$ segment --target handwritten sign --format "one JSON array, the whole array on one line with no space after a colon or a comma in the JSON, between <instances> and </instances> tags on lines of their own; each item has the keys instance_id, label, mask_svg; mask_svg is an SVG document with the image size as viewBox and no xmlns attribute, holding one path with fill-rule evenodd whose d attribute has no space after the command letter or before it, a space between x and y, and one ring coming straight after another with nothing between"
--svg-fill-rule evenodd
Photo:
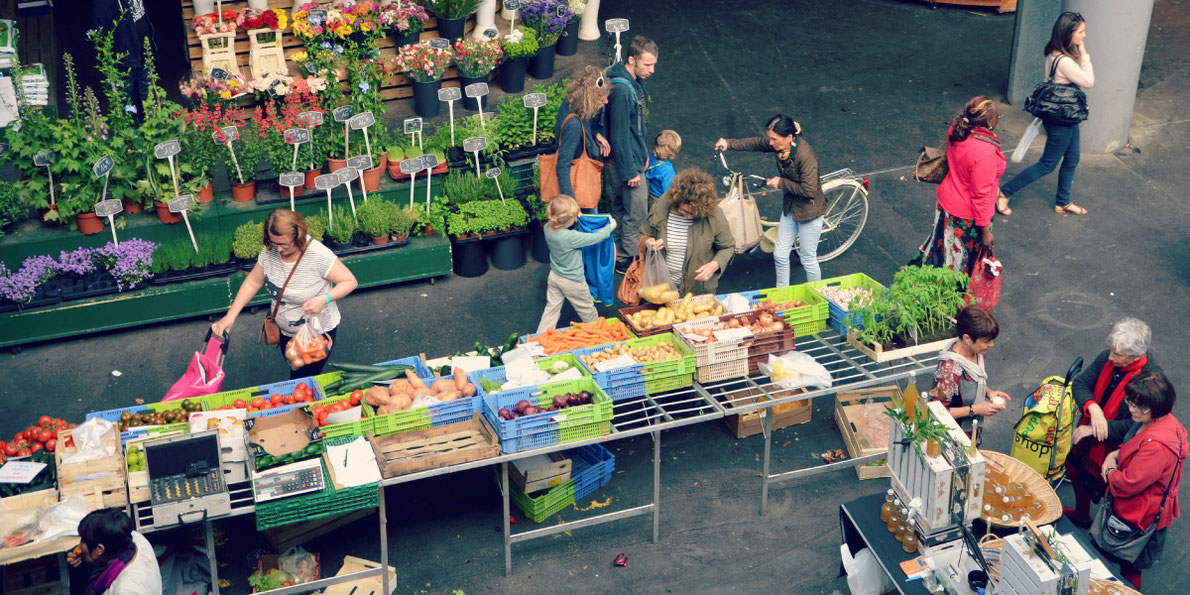
<instances>
[{"instance_id":1,"label":"handwritten sign","mask_svg":"<svg viewBox=\"0 0 1190 595\"><path fill-rule=\"evenodd\" d=\"M363 171L371 169L375 166L372 157L369 155L361 155L347 158L347 164L348 168L353 168L356 170Z\"/></svg>"},{"instance_id":2,"label":"handwritten sign","mask_svg":"<svg viewBox=\"0 0 1190 595\"><path fill-rule=\"evenodd\" d=\"M439 165L439 161L437 156L432 154L425 154L420 157L423 163L423 169L431 169Z\"/></svg>"},{"instance_id":3,"label":"handwritten sign","mask_svg":"<svg viewBox=\"0 0 1190 595\"><path fill-rule=\"evenodd\" d=\"M429 40L430 47L436 49L441 50L450 48L451 44L450 40L442 37L437 37Z\"/></svg>"},{"instance_id":4,"label":"handwritten sign","mask_svg":"<svg viewBox=\"0 0 1190 595\"><path fill-rule=\"evenodd\" d=\"M488 28L483 31L483 36L489 39L495 39L498 35L498 31L492 28Z\"/></svg>"},{"instance_id":5,"label":"handwritten sign","mask_svg":"<svg viewBox=\"0 0 1190 595\"><path fill-rule=\"evenodd\" d=\"M545 93L539 93L531 93L523 96L522 100L524 107L532 109L537 108L544 107L548 101Z\"/></svg>"},{"instance_id":6,"label":"handwritten sign","mask_svg":"<svg viewBox=\"0 0 1190 595\"><path fill-rule=\"evenodd\" d=\"M28 483L34 479L41 471L47 467L47 463L40 463L29 461L8 461L0 469L0 483Z\"/></svg>"},{"instance_id":7,"label":"handwritten sign","mask_svg":"<svg viewBox=\"0 0 1190 595\"><path fill-rule=\"evenodd\" d=\"M306 128L311 128L319 126L323 123L323 113L318 111L306 111L298 114L299 120L303 122Z\"/></svg>"},{"instance_id":8,"label":"handwritten sign","mask_svg":"<svg viewBox=\"0 0 1190 595\"><path fill-rule=\"evenodd\" d=\"M279 175L279 184L288 187L295 187L303 185L305 181L305 177L304 174L297 172L287 172Z\"/></svg>"},{"instance_id":9,"label":"handwritten sign","mask_svg":"<svg viewBox=\"0 0 1190 595\"><path fill-rule=\"evenodd\" d=\"M501 175L502 171L499 167L494 167L489 169L485 173L485 177L493 179L497 178Z\"/></svg>"},{"instance_id":10,"label":"handwritten sign","mask_svg":"<svg viewBox=\"0 0 1190 595\"><path fill-rule=\"evenodd\" d=\"M235 126L228 126L219 130L214 139L219 143L219 134L221 134L223 138L223 142L229 144L233 141L239 138L238 128Z\"/></svg>"},{"instance_id":11,"label":"handwritten sign","mask_svg":"<svg viewBox=\"0 0 1190 595\"><path fill-rule=\"evenodd\" d=\"M114 161L112 157L105 155L93 164L93 173L95 178L107 176L114 167Z\"/></svg>"},{"instance_id":12,"label":"handwritten sign","mask_svg":"<svg viewBox=\"0 0 1190 595\"><path fill-rule=\"evenodd\" d=\"M487 140L486 137L474 137L472 138L464 139L463 143L463 147L466 152L478 152L485 149Z\"/></svg>"},{"instance_id":13,"label":"handwritten sign","mask_svg":"<svg viewBox=\"0 0 1190 595\"><path fill-rule=\"evenodd\" d=\"M230 74L227 70L220 68L213 68L210 73L211 78L217 81L224 81L229 80Z\"/></svg>"},{"instance_id":14,"label":"handwritten sign","mask_svg":"<svg viewBox=\"0 0 1190 595\"><path fill-rule=\"evenodd\" d=\"M330 190L338 186L341 182L339 176L335 173L327 173L319 176L315 178L315 188L323 190Z\"/></svg>"},{"instance_id":15,"label":"handwritten sign","mask_svg":"<svg viewBox=\"0 0 1190 595\"><path fill-rule=\"evenodd\" d=\"M332 110L333 119L337 122L346 122L351 118L354 112L352 106L348 105L343 105Z\"/></svg>"},{"instance_id":16,"label":"handwritten sign","mask_svg":"<svg viewBox=\"0 0 1190 595\"><path fill-rule=\"evenodd\" d=\"M284 140L287 144L296 145L307 143L311 141L311 134L309 130L302 128L292 128L294 129L289 129L284 132Z\"/></svg>"},{"instance_id":17,"label":"handwritten sign","mask_svg":"<svg viewBox=\"0 0 1190 595\"><path fill-rule=\"evenodd\" d=\"M405 134L411 134L422 131L423 122L421 118L411 118L404 120L403 125Z\"/></svg>"},{"instance_id":18,"label":"handwritten sign","mask_svg":"<svg viewBox=\"0 0 1190 595\"><path fill-rule=\"evenodd\" d=\"M629 21L625 18L614 18L605 20L605 28L608 33L621 33L629 30Z\"/></svg>"},{"instance_id":19,"label":"handwritten sign","mask_svg":"<svg viewBox=\"0 0 1190 595\"><path fill-rule=\"evenodd\" d=\"M359 173L357 169L349 166L336 171L335 174L339 177L340 183L345 184L353 181L358 178Z\"/></svg>"},{"instance_id":20,"label":"handwritten sign","mask_svg":"<svg viewBox=\"0 0 1190 595\"><path fill-rule=\"evenodd\" d=\"M189 210L195 203L195 197L189 193L184 195L180 195L168 201L168 207L171 213L178 213Z\"/></svg>"},{"instance_id":21,"label":"handwritten sign","mask_svg":"<svg viewBox=\"0 0 1190 595\"><path fill-rule=\"evenodd\" d=\"M503 6L505 10L514 11L519 9L521 4L521 0L504 0Z\"/></svg>"},{"instance_id":22,"label":"handwritten sign","mask_svg":"<svg viewBox=\"0 0 1190 595\"><path fill-rule=\"evenodd\" d=\"M460 89L457 87L445 87L447 88L442 88L437 91L437 96L440 101L452 101L461 99L462 95Z\"/></svg>"},{"instance_id":23,"label":"handwritten sign","mask_svg":"<svg viewBox=\"0 0 1190 595\"><path fill-rule=\"evenodd\" d=\"M465 92L467 96L472 98L486 96L489 92L489 88L487 82L479 82L465 86Z\"/></svg>"},{"instance_id":24,"label":"handwritten sign","mask_svg":"<svg viewBox=\"0 0 1190 595\"><path fill-rule=\"evenodd\" d=\"M154 148L154 154L157 159L165 159L171 157L180 153L181 149L179 141L175 140L169 140L157 144Z\"/></svg>"},{"instance_id":25,"label":"handwritten sign","mask_svg":"<svg viewBox=\"0 0 1190 595\"><path fill-rule=\"evenodd\" d=\"M402 160L399 165L401 172L407 174L414 174L425 169L423 160L424 156L420 157Z\"/></svg>"},{"instance_id":26,"label":"handwritten sign","mask_svg":"<svg viewBox=\"0 0 1190 595\"><path fill-rule=\"evenodd\" d=\"M97 217L106 217L113 216L123 211L122 201L117 199L107 199L96 203L94 210Z\"/></svg>"},{"instance_id":27,"label":"handwritten sign","mask_svg":"<svg viewBox=\"0 0 1190 595\"><path fill-rule=\"evenodd\" d=\"M371 126L375 123L375 117L373 113L369 111L365 111L351 117L348 122L351 128L357 130L365 129Z\"/></svg>"},{"instance_id":28,"label":"handwritten sign","mask_svg":"<svg viewBox=\"0 0 1190 595\"><path fill-rule=\"evenodd\" d=\"M325 23L328 14L326 9L319 8L309 9L307 16L307 20L312 23L318 24Z\"/></svg>"},{"instance_id":29,"label":"handwritten sign","mask_svg":"<svg viewBox=\"0 0 1190 595\"><path fill-rule=\"evenodd\" d=\"M313 75L317 74L317 64L312 61L308 61L304 63L304 67L308 74Z\"/></svg>"},{"instance_id":30,"label":"handwritten sign","mask_svg":"<svg viewBox=\"0 0 1190 595\"><path fill-rule=\"evenodd\" d=\"M557 6L557 18L566 18L569 11L567 4L561 4Z\"/></svg>"},{"instance_id":31,"label":"handwritten sign","mask_svg":"<svg viewBox=\"0 0 1190 595\"><path fill-rule=\"evenodd\" d=\"M49 167L52 162L52 155L43 149L33 156L33 162L36 167Z\"/></svg>"}]
</instances>

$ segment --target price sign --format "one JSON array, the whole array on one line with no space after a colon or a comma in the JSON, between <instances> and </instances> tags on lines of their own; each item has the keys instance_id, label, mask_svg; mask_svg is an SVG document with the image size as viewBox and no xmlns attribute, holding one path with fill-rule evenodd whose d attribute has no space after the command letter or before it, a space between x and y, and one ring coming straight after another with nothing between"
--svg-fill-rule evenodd
<instances>
[{"instance_id":1,"label":"price sign","mask_svg":"<svg viewBox=\"0 0 1190 595\"><path fill-rule=\"evenodd\" d=\"M323 113L318 111L306 111L298 114L299 120L303 122L306 128L311 128L319 126L323 123Z\"/></svg>"},{"instance_id":2,"label":"price sign","mask_svg":"<svg viewBox=\"0 0 1190 595\"><path fill-rule=\"evenodd\" d=\"M507 10L514 11L519 9L521 4L521 0L505 0L503 4L504 9Z\"/></svg>"},{"instance_id":3,"label":"price sign","mask_svg":"<svg viewBox=\"0 0 1190 595\"><path fill-rule=\"evenodd\" d=\"M311 75L315 75L317 72L317 66L315 62L311 61L304 62L304 69Z\"/></svg>"},{"instance_id":4,"label":"price sign","mask_svg":"<svg viewBox=\"0 0 1190 595\"><path fill-rule=\"evenodd\" d=\"M421 118L410 118L403 121L404 133L409 134L417 133L422 131L423 122Z\"/></svg>"},{"instance_id":5,"label":"price sign","mask_svg":"<svg viewBox=\"0 0 1190 595\"><path fill-rule=\"evenodd\" d=\"M327 16L328 14L326 9L320 8L309 9L307 16L307 20L312 23L319 24L326 22Z\"/></svg>"},{"instance_id":6,"label":"price sign","mask_svg":"<svg viewBox=\"0 0 1190 595\"><path fill-rule=\"evenodd\" d=\"M353 113L352 105L343 105L332 110L333 119L337 122L346 122L352 117Z\"/></svg>"},{"instance_id":7,"label":"price sign","mask_svg":"<svg viewBox=\"0 0 1190 595\"><path fill-rule=\"evenodd\" d=\"M429 40L429 44L432 48L440 50L446 49L450 48L451 44L450 40L442 37L437 37Z\"/></svg>"},{"instance_id":8,"label":"price sign","mask_svg":"<svg viewBox=\"0 0 1190 595\"><path fill-rule=\"evenodd\" d=\"M349 125L352 129L359 130L365 129L371 126L375 123L375 117L373 113L369 111L366 111L352 116L349 120Z\"/></svg>"},{"instance_id":9,"label":"price sign","mask_svg":"<svg viewBox=\"0 0 1190 595\"><path fill-rule=\"evenodd\" d=\"M481 151L485 149L487 140L486 137L474 137L472 138L464 139L463 143L463 147L466 152L473 152L473 153Z\"/></svg>"},{"instance_id":10,"label":"price sign","mask_svg":"<svg viewBox=\"0 0 1190 595\"><path fill-rule=\"evenodd\" d=\"M294 129L289 129L284 132L284 140L287 144L296 145L307 143L311 141L311 134L309 130L302 128L292 128Z\"/></svg>"},{"instance_id":11,"label":"price sign","mask_svg":"<svg viewBox=\"0 0 1190 595\"><path fill-rule=\"evenodd\" d=\"M499 167L494 167L489 169L485 173L485 177L493 179L497 178L501 175L502 171Z\"/></svg>"},{"instance_id":12,"label":"price sign","mask_svg":"<svg viewBox=\"0 0 1190 595\"><path fill-rule=\"evenodd\" d=\"M195 197L190 194L186 194L175 197L168 202L168 207L171 213L179 213L187 210L195 204Z\"/></svg>"},{"instance_id":13,"label":"price sign","mask_svg":"<svg viewBox=\"0 0 1190 595\"><path fill-rule=\"evenodd\" d=\"M499 179L502 171L499 167L493 167L485 172L486 177L493 180L495 182L502 202L506 203L506 202Z\"/></svg>"},{"instance_id":14,"label":"price sign","mask_svg":"<svg viewBox=\"0 0 1190 595\"><path fill-rule=\"evenodd\" d=\"M489 39L495 39L498 35L498 31L492 28L488 28L483 31L483 36Z\"/></svg>"},{"instance_id":15,"label":"price sign","mask_svg":"<svg viewBox=\"0 0 1190 595\"><path fill-rule=\"evenodd\" d=\"M222 144L229 144L233 141L239 138L238 128L235 126L228 126L219 130L215 137L216 141L219 142L219 134L221 134L223 138Z\"/></svg>"},{"instance_id":16,"label":"price sign","mask_svg":"<svg viewBox=\"0 0 1190 595\"><path fill-rule=\"evenodd\" d=\"M621 33L629 30L629 21L625 18L614 18L605 20L605 28L608 33Z\"/></svg>"},{"instance_id":17,"label":"price sign","mask_svg":"<svg viewBox=\"0 0 1190 595\"><path fill-rule=\"evenodd\" d=\"M359 173L357 169L349 166L338 170L335 173L338 177L341 184L347 184L357 179Z\"/></svg>"},{"instance_id":18,"label":"price sign","mask_svg":"<svg viewBox=\"0 0 1190 595\"><path fill-rule=\"evenodd\" d=\"M178 154L181 149L179 141L175 140L170 140L157 144L154 148L154 154L157 159L165 159Z\"/></svg>"},{"instance_id":19,"label":"price sign","mask_svg":"<svg viewBox=\"0 0 1190 595\"><path fill-rule=\"evenodd\" d=\"M114 161L111 156L105 155L93 164L93 173L95 178L107 176L114 167Z\"/></svg>"},{"instance_id":20,"label":"price sign","mask_svg":"<svg viewBox=\"0 0 1190 595\"><path fill-rule=\"evenodd\" d=\"M489 88L487 82L478 82L466 86L465 91L466 95L473 98L485 96L489 93Z\"/></svg>"},{"instance_id":21,"label":"price sign","mask_svg":"<svg viewBox=\"0 0 1190 595\"><path fill-rule=\"evenodd\" d=\"M33 162L36 167L49 167L52 162L52 155L43 149L33 156Z\"/></svg>"},{"instance_id":22,"label":"price sign","mask_svg":"<svg viewBox=\"0 0 1190 595\"><path fill-rule=\"evenodd\" d=\"M113 216L123 211L122 201L117 199L106 199L95 204L94 211L97 217L108 217Z\"/></svg>"},{"instance_id":23,"label":"price sign","mask_svg":"<svg viewBox=\"0 0 1190 595\"><path fill-rule=\"evenodd\" d=\"M426 154L421 156L421 160L423 161L423 169L432 169L439 165L438 156L431 154Z\"/></svg>"},{"instance_id":24,"label":"price sign","mask_svg":"<svg viewBox=\"0 0 1190 595\"><path fill-rule=\"evenodd\" d=\"M361 155L347 158L347 167L352 168L356 170L363 171L371 169L375 166L372 157L369 155Z\"/></svg>"},{"instance_id":25,"label":"price sign","mask_svg":"<svg viewBox=\"0 0 1190 595\"><path fill-rule=\"evenodd\" d=\"M224 81L229 80L230 74L227 70L220 68L213 68L210 73L211 78L217 81Z\"/></svg>"},{"instance_id":26,"label":"price sign","mask_svg":"<svg viewBox=\"0 0 1190 595\"><path fill-rule=\"evenodd\" d=\"M321 175L315 178L315 188L329 191L341 184L340 179L336 173L330 173Z\"/></svg>"},{"instance_id":27,"label":"price sign","mask_svg":"<svg viewBox=\"0 0 1190 595\"><path fill-rule=\"evenodd\" d=\"M437 96L440 101L453 101L461 99L462 95L460 89L457 87L445 87L447 88L442 88L437 91Z\"/></svg>"},{"instance_id":28,"label":"price sign","mask_svg":"<svg viewBox=\"0 0 1190 595\"><path fill-rule=\"evenodd\" d=\"M557 17L561 19L562 18L566 18L569 11L567 4L561 4L557 6Z\"/></svg>"},{"instance_id":29,"label":"price sign","mask_svg":"<svg viewBox=\"0 0 1190 595\"><path fill-rule=\"evenodd\" d=\"M409 174L414 174L425 169L424 164L424 156L420 157L406 159L400 162L399 166L402 173Z\"/></svg>"},{"instance_id":30,"label":"price sign","mask_svg":"<svg viewBox=\"0 0 1190 595\"><path fill-rule=\"evenodd\" d=\"M303 185L305 180L304 174L297 172L287 172L279 175L279 184L291 188Z\"/></svg>"},{"instance_id":31,"label":"price sign","mask_svg":"<svg viewBox=\"0 0 1190 595\"><path fill-rule=\"evenodd\" d=\"M532 93L525 95L522 99L524 107L532 109L543 107L547 104L547 97L545 93L539 93Z\"/></svg>"}]
</instances>

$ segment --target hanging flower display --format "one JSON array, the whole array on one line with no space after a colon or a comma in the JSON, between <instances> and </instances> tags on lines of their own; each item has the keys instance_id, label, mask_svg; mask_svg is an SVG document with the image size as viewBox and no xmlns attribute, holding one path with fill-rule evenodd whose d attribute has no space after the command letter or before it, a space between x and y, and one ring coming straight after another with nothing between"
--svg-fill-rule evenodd
<instances>
[{"instance_id":1,"label":"hanging flower display","mask_svg":"<svg viewBox=\"0 0 1190 595\"><path fill-rule=\"evenodd\" d=\"M239 16L234 10L226 9L222 11L222 21L220 21L220 14L214 12L197 16L192 21L195 33L198 36L215 33L223 33L234 32L237 27L237 23Z\"/></svg>"}]
</instances>

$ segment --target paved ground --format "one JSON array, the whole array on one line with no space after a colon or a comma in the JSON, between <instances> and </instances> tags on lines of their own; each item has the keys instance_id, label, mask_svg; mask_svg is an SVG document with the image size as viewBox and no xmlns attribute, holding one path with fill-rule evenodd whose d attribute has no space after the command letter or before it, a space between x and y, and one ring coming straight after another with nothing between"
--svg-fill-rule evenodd
<instances>
[{"instance_id":1,"label":"paved ground","mask_svg":"<svg viewBox=\"0 0 1190 595\"><path fill-rule=\"evenodd\" d=\"M714 138L755 134L768 116L781 110L800 120L825 169L849 167L872 178L871 215L863 236L847 254L823 267L826 276L862 271L886 282L928 233L933 211L933 187L904 180L919 145L939 142L949 119L971 95L1000 96L1005 89L1014 16L928 6L911 0L834 2L760 0L743 5L703 0L660 0L646 4L604 0L603 16L627 16L635 30L656 38L663 52L650 88L654 99L650 129L675 128L685 139L678 167L709 167ZM759 437L736 441L719 422L667 432L663 439L661 544L651 544L648 520L634 519L514 547L514 577L504 579L497 492L488 469L398 487L388 492L392 560L400 574L399 592L659 592L847 592L838 570L837 504L888 487L882 480L858 482L849 470L774 491L770 515L759 517ZM1147 47L1130 148L1111 155L1084 155L1075 184L1075 200L1092 211L1087 218L1055 216L1050 208L1054 176L1036 182L1014 201L1015 216L996 221L997 251L1007 266L1003 299L996 311L1003 332L987 362L993 385L1014 395L1013 407L988 425L987 445L1006 451L1023 398L1047 375L1061 373L1075 356L1095 357L1115 319L1137 315L1154 327L1153 351L1178 386L1187 386L1187 355L1178 343L1190 330L1181 306L1190 273L1190 251L1181 232L1190 222L1180 190L1190 185L1186 156L1190 127L1180 106L1190 85L1190 8L1185 1L1158 0ZM345 303L338 357L346 361L372 361L423 352L434 356L536 327L547 268L532 261L520 270L359 292ZM77 419L89 410L128 405L133 398L160 395L177 376L206 323L193 320L40 345L0 357L0 399L22 414L0 419L0 435L9 435L37 411L52 410ZM644 438L610 444L618 460L615 480L599 496L620 507L644 503L650 495L651 442ZM777 470L811 466L813 451L842 446L826 400L815 403L814 423L777 432ZM228 364L229 386L253 385L285 377L284 361L270 354L261 360L250 340L259 322L260 314L242 318ZM1183 519L1171 528L1164 562L1146 574L1146 593L1185 593L1188 583L1180 563L1189 553L1190 527ZM333 571L342 552L377 559L374 517L306 545ZM220 552L233 592L245 592L246 553L264 546L246 520L222 525L230 541ZM721 287L726 291L773 285L768 255L749 255L732 262ZM1006 107L1000 130L1007 148L1013 146L1029 120L1018 108ZM581 56L559 62L563 70L599 60L595 44L583 44ZM767 174L771 161L740 158L740 163ZM610 561L621 551L631 558L627 568L614 568ZM1009 164L1009 176L1039 156L1039 143L1024 164ZM776 214L777 199L765 199L762 212ZM1104 30L1091 22L1089 48ZM1185 395L1175 413L1190 420ZM569 521L590 514L572 510L560 515Z\"/></svg>"}]
</instances>

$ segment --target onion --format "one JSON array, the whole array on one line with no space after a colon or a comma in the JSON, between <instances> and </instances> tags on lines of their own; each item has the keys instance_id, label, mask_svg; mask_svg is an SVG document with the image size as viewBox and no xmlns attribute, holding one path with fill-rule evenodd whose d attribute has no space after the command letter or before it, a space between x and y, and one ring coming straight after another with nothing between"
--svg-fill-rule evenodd
<instances>
[{"instance_id":1,"label":"onion","mask_svg":"<svg viewBox=\"0 0 1190 595\"><path fill-rule=\"evenodd\" d=\"M539 413L543 411L542 409L536 406L530 405L524 409L523 414L526 415L531 415Z\"/></svg>"},{"instance_id":2,"label":"onion","mask_svg":"<svg viewBox=\"0 0 1190 595\"><path fill-rule=\"evenodd\" d=\"M578 406L582 404L581 395L571 393L569 396L567 404L569 406Z\"/></svg>"},{"instance_id":3,"label":"onion","mask_svg":"<svg viewBox=\"0 0 1190 595\"><path fill-rule=\"evenodd\" d=\"M521 400L514 406L513 410L519 413L525 413L526 409L532 406L532 403L526 400Z\"/></svg>"},{"instance_id":4,"label":"onion","mask_svg":"<svg viewBox=\"0 0 1190 595\"><path fill-rule=\"evenodd\" d=\"M506 420L511 420L515 418L515 415L511 411L506 408L503 408L498 411L498 415L501 419Z\"/></svg>"},{"instance_id":5,"label":"onion","mask_svg":"<svg viewBox=\"0 0 1190 595\"><path fill-rule=\"evenodd\" d=\"M554 397L553 402L555 408L561 408L566 406L568 401L568 396L564 394L561 394Z\"/></svg>"},{"instance_id":6,"label":"onion","mask_svg":"<svg viewBox=\"0 0 1190 595\"><path fill-rule=\"evenodd\" d=\"M590 402L592 396L590 392L586 391L582 391L579 396L582 404L586 404Z\"/></svg>"}]
</instances>

